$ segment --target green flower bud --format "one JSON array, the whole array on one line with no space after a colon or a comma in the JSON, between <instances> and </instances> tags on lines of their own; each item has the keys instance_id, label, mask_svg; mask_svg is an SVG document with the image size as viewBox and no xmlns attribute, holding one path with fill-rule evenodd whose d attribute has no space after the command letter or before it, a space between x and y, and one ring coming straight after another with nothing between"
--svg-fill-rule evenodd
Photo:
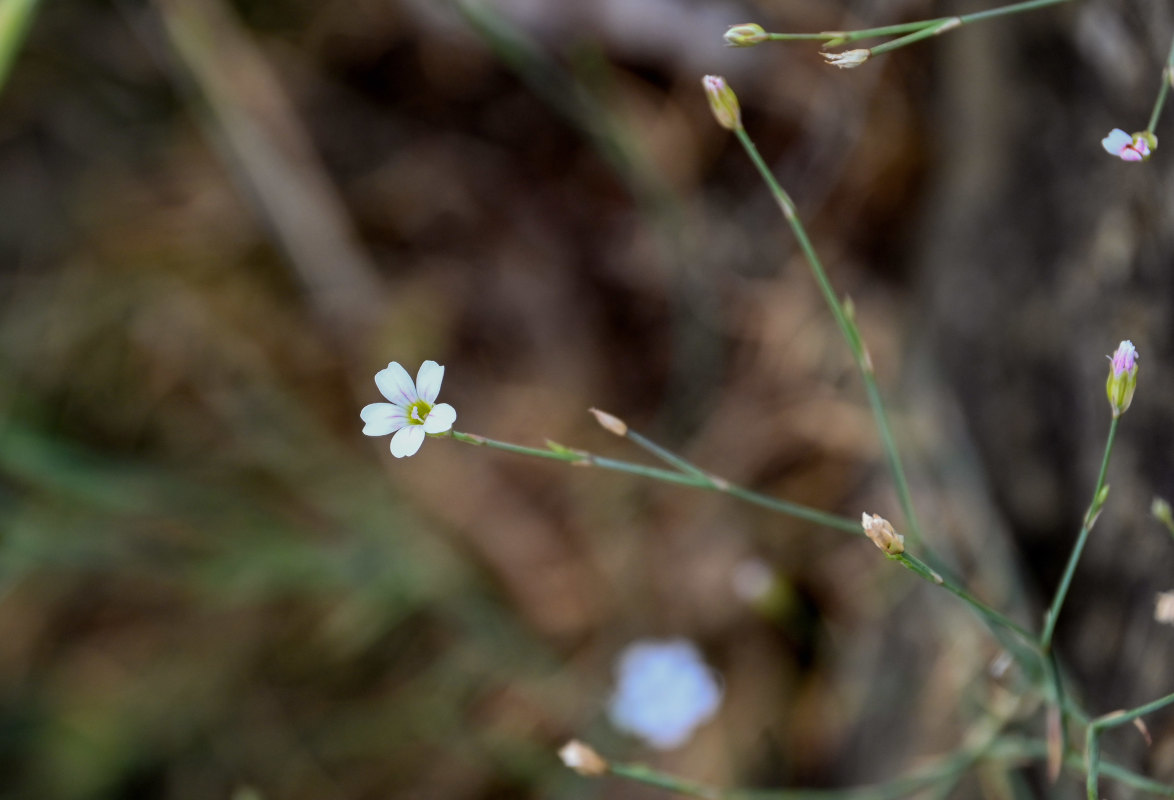
<instances>
[{"instance_id":1,"label":"green flower bud","mask_svg":"<svg viewBox=\"0 0 1174 800\"><path fill-rule=\"evenodd\" d=\"M701 80L712 111L716 119L721 126L729 130L740 130L742 126L738 101L733 91L726 83L725 79L719 76L707 75Z\"/></svg>"},{"instance_id":2,"label":"green flower bud","mask_svg":"<svg viewBox=\"0 0 1174 800\"><path fill-rule=\"evenodd\" d=\"M1106 386L1107 395L1113 414L1113 418L1117 418L1126 411L1131 403L1137 384L1137 352L1131 341L1127 340L1121 342L1116 352L1110 357L1111 367Z\"/></svg>"},{"instance_id":3,"label":"green flower bud","mask_svg":"<svg viewBox=\"0 0 1174 800\"><path fill-rule=\"evenodd\" d=\"M724 35L724 40L728 46L737 47L748 47L756 45L770 38L762 26L755 23L745 23L730 27Z\"/></svg>"}]
</instances>

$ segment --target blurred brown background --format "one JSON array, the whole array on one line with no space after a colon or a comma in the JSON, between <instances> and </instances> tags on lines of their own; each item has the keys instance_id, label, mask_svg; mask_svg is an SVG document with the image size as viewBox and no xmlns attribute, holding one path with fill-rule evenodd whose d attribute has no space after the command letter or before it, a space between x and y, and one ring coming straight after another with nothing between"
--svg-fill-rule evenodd
<instances>
[{"instance_id":1,"label":"blurred brown background","mask_svg":"<svg viewBox=\"0 0 1174 800\"><path fill-rule=\"evenodd\" d=\"M1104 356L1129 337L1141 351L1141 385L1113 455L1110 498L1075 583L1057 641L1075 690L1096 714L1170 692L1174 631L1152 621L1153 593L1174 588L1174 541L1146 516L1153 494L1174 495L1173 173L1166 149L1142 166L1114 162L1098 145L1108 129L1144 127L1174 27L1171 4L1090 0L972 26L843 72L827 66L809 43L723 49L725 26L754 19L773 31L861 28L992 7L993 3L914 0L654 0L439 2L435 0L87 1L43 4L0 102L0 747L4 796L26 798L647 798L661 793L567 773L553 753L568 738L720 785L841 786L882 779L950 750L998 687L987 670L999 647L963 606L883 561L869 543L715 496L433 440L407 461L360 434L359 407L380 400L371 376L388 362L440 361L458 429L538 447L547 439L634 461L642 455L595 426L585 409L598 405L719 475L768 493L856 518L865 509L900 520L857 376L779 212L733 139L711 120L698 79L723 73L741 97L747 128L798 205L839 292L851 295L893 412L928 537L982 597L1033 629L1056 584L1094 483L1108 420ZM690 636L725 679L723 712L682 750L660 755L613 731L604 717L614 655L633 638ZM1125 731L1105 739L1106 752L1160 779L1174 782L1174 719L1151 718L1152 748ZM1026 796L1042 790L1036 770L965 780L959 796ZM778 575L766 605L738 598L736 567L757 559ZM1057 796L1078 796L1078 779L1063 778Z\"/></svg>"}]
</instances>

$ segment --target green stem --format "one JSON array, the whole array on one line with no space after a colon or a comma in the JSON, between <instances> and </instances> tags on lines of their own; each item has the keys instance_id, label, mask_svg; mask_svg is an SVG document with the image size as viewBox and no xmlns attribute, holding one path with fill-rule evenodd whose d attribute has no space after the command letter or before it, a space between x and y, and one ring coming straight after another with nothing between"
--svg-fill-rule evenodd
<instances>
[{"instance_id":1,"label":"green stem","mask_svg":"<svg viewBox=\"0 0 1174 800\"><path fill-rule=\"evenodd\" d=\"M906 37L886 43L870 50L874 54L887 51L968 23L1060 4L1070 0L1029 0L1009 5L963 15L935 18L887 26L849 31L830 31L808 34L769 33L768 39L778 41L803 40L819 40L835 42L852 42L864 39L903 34L923 34L914 38Z\"/></svg>"},{"instance_id":2,"label":"green stem","mask_svg":"<svg viewBox=\"0 0 1174 800\"><path fill-rule=\"evenodd\" d=\"M940 34L963 24L960 17L948 17L940 20L915 32L869 49L870 55L879 55Z\"/></svg>"},{"instance_id":3,"label":"green stem","mask_svg":"<svg viewBox=\"0 0 1174 800\"><path fill-rule=\"evenodd\" d=\"M527 447L454 430L448 435L457 441L523 455L559 461L581 466L592 466L658 480L663 482L721 492L784 514L835 529L863 536L860 524L856 521L799 504L775 498L732 485L723 479L698 472L689 474L598 456L588 452L552 444L548 449Z\"/></svg>"},{"instance_id":4,"label":"green stem","mask_svg":"<svg viewBox=\"0 0 1174 800\"><path fill-rule=\"evenodd\" d=\"M1098 774L1100 766L1099 749L1099 728L1094 724L1087 727L1086 735L1085 758L1087 800L1099 800L1098 783Z\"/></svg>"},{"instance_id":5,"label":"green stem","mask_svg":"<svg viewBox=\"0 0 1174 800\"><path fill-rule=\"evenodd\" d=\"M1098 800L1098 775L1102 767L1100 757L1100 733L1104 730L1123 725L1174 703L1174 693L1128 711L1111 712L1092 721L1086 728L1085 766L1087 774L1086 785L1088 800ZM1107 775L1110 771L1105 769Z\"/></svg>"},{"instance_id":6,"label":"green stem","mask_svg":"<svg viewBox=\"0 0 1174 800\"><path fill-rule=\"evenodd\" d=\"M1096 719L1090 724L1100 729L1107 729L1121 725L1158 710L1174 703L1174 693L1128 711L1110 713Z\"/></svg>"},{"instance_id":7,"label":"green stem","mask_svg":"<svg viewBox=\"0 0 1174 800\"><path fill-rule=\"evenodd\" d=\"M828 306L847 343L863 379L868 399L882 443L907 525L905 533L913 545L922 546L921 531L900 457L875 378L872 362L858 329L845 311L843 304L837 297L824 268L797 214L793 201L778 182L744 129L739 127L735 132L741 144L767 184L797 240Z\"/></svg>"},{"instance_id":8,"label":"green stem","mask_svg":"<svg viewBox=\"0 0 1174 800\"><path fill-rule=\"evenodd\" d=\"M983 619L1016 633L1022 640L1033 647L1037 647L1038 643L1034 635L999 612L977 599L971 594L907 552L891 557L928 581L940 586L956 596L972 608Z\"/></svg>"},{"instance_id":9,"label":"green stem","mask_svg":"<svg viewBox=\"0 0 1174 800\"><path fill-rule=\"evenodd\" d=\"M729 796L718 788L679 778L639 764L621 764L613 763L608 766L609 772L613 775L680 794L705 800L723 800Z\"/></svg>"},{"instance_id":10,"label":"green stem","mask_svg":"<svg viewBox=\"0 0 1174 800\"><path fill-rule=\"evenodd\" d=\"M655 456L683 472L705 480L710 480L710 476L700 468L685 459L627 427L623 436Z\"/></svg>"},{"instance_id":11,"label":"green stem","mask_svg":"<svg viewBox=\"0 0 1174 800\"><path fill-rule=\"evenodd\" d=\"M1102 490L1120 417L1114 416L1110 426L1099 474L1093 494L1093 500L1086 515L1080 532L1065 569L1062 579L1048 613L1044 631L1040 641L1045 652L1050 649L1057 621L1076 568L1099 510L1098 503L1103 501Z\"/></svg>"},{"instance_id":12,"label":"green stem","mask_svg":"<svg viewBox=\"0 0 1174 800\"><path fill-rule=\"evenodd\" d=\"M1157 98L1146 129L1146 133L1153 134L1171 86L1174 81L1174 41L1173 39L1166 63L1162 71L1162 79Z\"/></svg>"}]
</instances>

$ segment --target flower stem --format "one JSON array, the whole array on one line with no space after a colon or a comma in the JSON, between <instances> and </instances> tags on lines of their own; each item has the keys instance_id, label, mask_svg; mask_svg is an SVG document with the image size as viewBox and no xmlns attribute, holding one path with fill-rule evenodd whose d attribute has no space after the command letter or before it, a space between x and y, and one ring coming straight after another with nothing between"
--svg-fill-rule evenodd
<instances>
[{"instance_id":1,"label":"flower stem","mask_svg":"<svg viewBox=\"0 0 1174 800\"><path fill-rule=\"evenodd\" d=\"M1162 71L1162 79L1158 94L1146 130L1148 134L1153 134L1171 86L1174 85L1174 41L1173 39L1166 63Z\"/></svg>"},{"instance_id":2,"label":"flower stem","mask_svg":"<svg viewBox=\"0 0 1174 800\"><path fill-rule=\"evenodd\" d=\"M1174 703L1174 693L1128 711L1119 711L1104 715L1089 723L1086 732L1086 742L1084 760L1086 772L1086 788L1088 800L1099 800L1098 783L1098 776L1104 766L1104 773L1111 774L1108 765L1102 765L1100 757L1100 735L1102 731L1131 722L1146 714L1151 713ZM1148 791L1174 796L1174 788L1168 787L1158 784L1156 789L1146 787Z\"/></svg>"},{"instance_id":3,"label":"flower stem","mask_svg":"<svg viewBox=\"0 0 1174 800\"><path fill-rule=\"evenodd\" d=\"M1050 607L1042 636L1040 642L1045 653L1050 649L1057 621L1071 583L1076 568L1096 518L1097 506L1099 502L1103 502L1103 491L1106 473L1120 417L1114 417L1110 426L1099 474L1093 494L1093 499L1067 564L1053 601Z\"/></svg>"},{"instance_id":4,"label":"flower stem","mask_svg":"<svg viewBox=\"0 0 1174 800\"><path fill-rule=\"evenodd\" d=\"M1174 703L1174 693L1173 693L1128 711L1120 711L1104 715L1091 722L1090 725L1095 726L1099 729L1105 729L1115 727L1132 721L1140 717L1161 709Z\"/></svg>"},{"instance_id":5,"label":"flower stem","mask_svg":"<svg viewBox=\"0 0 1174 800\"><path fill-rule=\"evenodd\" d=\"M891 557L928 581L942 587L966 603L984 620L995 624L1015 633L1025 642L1033 647L1039 647L1035 635L976 598L971 594L909 553L902 553Z\"/></svg>"},{"instance_id":6,"label":"flower stem","mask_svg":"<svg viewBox=\"0 0 1174 800\"><path fill-rule=\"evenodd\" d=\"M777 181L744 128L738 127L735 131L740 143L768 186L795 236L829 308L847 343L863 379L868 398L907 525L905 532L912 544L920 546L922 541L920 528L901 460L875 378L872 362L857 326L846 312L843 304L837 297L824 268L797 214L793 201Z\"/></svg>"},{"instance_id":7,"label":"flower stem","mask_svg":"<svg viewBox=\"0 0 1174 800\"><path fill-rule=\"evenodd\" d=\"M551 443L547 449L527 447L453 430L450 437L465 443L488 447L512 453L559 461L580 466L591 466L640 476L664 482L721 492L793 517L857 535L863 535L859 522L803 505L765 495L733 485L723 479L709 475L695 468L689 472L678 472L600 456L584 451L565 447Z\"/></svg>"},{"instance_id":8,"label":"flower stem","mask_svg":"<svg viewBox=\"0 0 1174 800\"><path fill-rule=\"evenodd\" d=\"M865 39L904 34L912 34L869 49L873 55L888 51L969 23L1060 4L1070 0L1027 0L1027 1L963 15L935 18L893 25L848 31L831 31L803 34L781 33L768 33L768 39L776 41L818 40L841 43L853 42Z\"/></svg>"}]
</instances>

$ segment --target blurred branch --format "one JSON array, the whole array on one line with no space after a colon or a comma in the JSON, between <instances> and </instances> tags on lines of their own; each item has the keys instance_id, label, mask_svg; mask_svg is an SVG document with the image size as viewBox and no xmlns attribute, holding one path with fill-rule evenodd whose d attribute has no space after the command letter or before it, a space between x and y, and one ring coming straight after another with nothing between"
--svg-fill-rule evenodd
<instances>
[{"instance_id":1,"label":"blurred branch","mask_svg":"<svg viewBox=\"0 0 1174 800\"><path fill-rule=\"evenodd\" d=\"M0 0L0 88L5 85L13 64L26 36L39 0Z\"/></svg>"},{"instance_id":2,"label":"blurred branch","mask_svg":"<svg viewBox=\"0 0 1174 800\"><path fill-rule=\"evenodd\" d=\"M333 335L350 340L373 322L382 307L382 292L374 265L360 247L346 210L274 72L262 54L223 4L210 0L157 0L156 5L181 72L180 87L188 89L202 107L202 123L228 163L233 177L241 183L304 286L308 303Z\"/></svg>"}]
</instances>

